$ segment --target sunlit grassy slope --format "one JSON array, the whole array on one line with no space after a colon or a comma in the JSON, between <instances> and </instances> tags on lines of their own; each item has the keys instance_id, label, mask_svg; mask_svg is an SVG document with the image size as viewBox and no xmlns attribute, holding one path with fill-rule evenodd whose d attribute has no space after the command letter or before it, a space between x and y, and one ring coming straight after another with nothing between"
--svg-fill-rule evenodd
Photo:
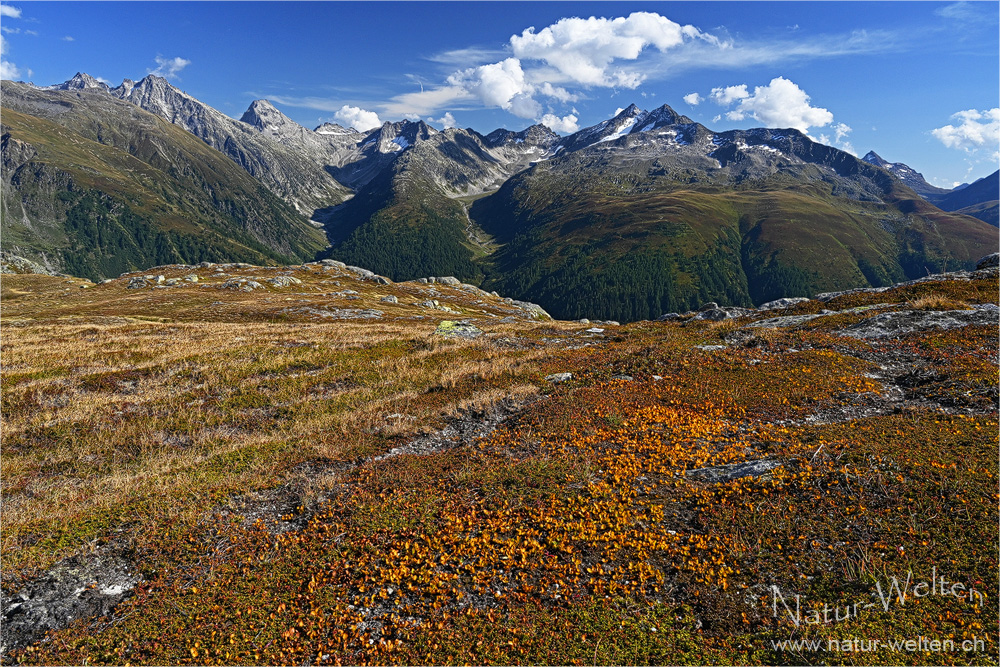
<instances>
[{"instance_id":1,"label":"sunlit grassy slope","mask_svg":"<svg viewBox=\"0 0 1000 667\"><path fill-rule=\"evenodd\" d=\"M997 300L996 280L928 282L880 293L851 294L766 316L841 311L792 327L751 329L738 322L638 322L624 327L533 320L513 304L460 285L359 281L347 270L309 265L292 269L164 267L165 280L196 274L200 282L129 290L127 279L81 289L82 281L40 276L3 276L3 587L10 593L63 557L113 550L137 564L145 580L107 619L85 619L6 660L37 664L858 664L997 664L997 329L976 326L862 341L839 333L864 318L901 309L952 310ZM775 647L783 639L916 639L983 640L975 650L944 652L881 649L866 653ZM500 402L521 409L484 438L442 438L438 452L375 458L448 424L481 420ZM939 575L984 593L979 607L960 596L909 596L883 607L875 592L909 576L920 582ZM804 611L861 604L860 613L845 620L795 625L787 613L773 613L774 586ZM686 471L760 459L776 465L767 475L713 483ZM485 333L476 339L448 339L432 334L442 319L471 321ZM249 293L220 287L238 275L263 285ZM302 281L281 288L266 281L282 274ZM904 400L884 398L887 383L903 389ZM545 377L571 371L572 380L555 385ZM380 319L340 319L373 310Z\"/></svg>"},{"instance_id":2,"label":"sunlit grassy slope","mask_svg":"<svg viewBox=\"0 0 1000 667\"><path fill-rule=\"evenodd\" d=\"M589 164L578 167L570 159L539 165L512 178L497 193L477 202L471 209L475 221L504 244L493 256L484 286L541 303L559 318L606 317L627 321L695 308L708 301L739 305L759 304L774 299L867 285L880 286L945 270L966 268L996 246L996 229L975 219L942 212L899 186L879 193L881 201L860 201L844 195L812 165L800 165L742 186L715 182L700 172L687 183L680 173L658 174L655 166L636 160L630 171L602 169Z\"/></svg>"}]
</instances>

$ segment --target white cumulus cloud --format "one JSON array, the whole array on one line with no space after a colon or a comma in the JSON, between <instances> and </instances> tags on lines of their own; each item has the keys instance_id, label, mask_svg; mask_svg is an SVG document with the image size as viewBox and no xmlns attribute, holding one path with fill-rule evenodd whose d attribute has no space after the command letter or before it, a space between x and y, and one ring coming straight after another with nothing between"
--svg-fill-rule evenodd
<instances>
[{"instance_id":1,"label":"white cumulus cloud","mask_svg":"<svg viewBox=\"0 0 1000 667\"><path fill-rule=\"evenodd\" d=\"M959 111L951 116L960 122L956 125L950 124L931 130L931 134L947 147L963 150L967 152L984 147L996 150L1000 141L1000 108L994 108L989 110L981 111L974 109Z\"/></svg>"},{"instance_id":2,"label":"white cumulus cloud","mask_svg":"<svg viewBox=\"0 0 1000 667\"><path fill-rule=\"evenodd\" d=\"M608 18L564 18L536 32L533 26L509 39L515 57L524 60L539 60L557 72L556 81L567 81L586 86L636 88L645 77L641 72L614 66L615 61L635 61L646 47L654 47L662 52L682 44L685 39L700 38L710 41L718 41L690 25L681 25L656 13L636 12L626 17Z\"/></svg>"},{"instance_id":3,"label":"white cumulus cloud","mask_svg":"<svg viewBox=\"0 0 1000 667\"><path fill-rule=\"evenodd\" d=\"M352 127L360 132L364 132L381 126L382 122L377 113L354 106L344 105L333 116L339 123L348 127Z\"/></svg>"},{"instance_id":4,"label":"white cumulus cloud","mask_svg":"<svg viewBox=\"0 0 1000 667\"><path fill-rule=\"evenodd\" d=\"M22 13L20 9L9 5L0 4L0 16L11 18L20 18Z\"/></svg>"},{"instance_id":5,"label":"white cumulus cloud","mask_svg":"<svg viewBox=\"0 0 1000 667\"><path fill-rule=\"evenodd\" d=\"M710 98L716 103L722 106L727 106L738 100L744 99L750 96L746 84L735 86L713 88L710 93Z\"/></svg>"},{"instance_id":6,"label":"white cumulus cloud","mask_svg":"<svg viewBox=\"0 0 1000 667\"><path fill-rule=\"evenodd\" d=\"M169 79L174 78L186 67L191 64L191 61L180 57L167 58L157 55L155 58L158 67L154 69L148 70L148 73L156 76L160 76Z\"/></svg>"},{"instance_id":7,"label":"white cumulus cloud","mask_svg":"<svg viewBox=\"0 0 1000 667\"><path fill-rule=\"evenodd\" d=\"M7 80L16 80L21 76L21 72L15 64L4 59L0 58L0 79ZM0 56L5 55L8 50L8 42L0 33Z\"/></svg>"},{"instance_id":8,"label":"white cumulus cloud","mask_svg":"<svg viewBox=\"0 0 1000 667\"><path fill-rule=\"evenodd\" d=\"M542 116L539 120L540 123L548 127L555 132L570 133L576 132L579 128L577 115L569 114L561 118L554 114L549 113Z\"/></svg>"},{"instance_id":9,"label":"white cumulus cloud","mask_svg":"<svg viewBox=\"0 0 1000 667\"><path fill-rule=\"evenodd\" d=\"M529 97L535 88L527 83L520 61L515 58L508 58L500 62L461 70L448 77L447 83L464 91L477 98L487 107L500 107L510 111L515 97L520 95ZM524 107L524 101L519 106ZM526 116L532 117L533 113Z\"/></svg>"},{"instance_id":10,"label":"white cumulus cloud","mask_svg":"<svg viewBox=\"0 0 1000 667\"><path fill-rule=\"evenodd\" d=\"M576 126L577 116L557 108L580 100L579 88L606 87L635 89L651 71L651 58L641 58L645 52L665 52L695 40L722 48L726 46L715 37L689 25L682 25L656 13L635 12L627 16L614 18L563 18L539 30L530 27L510 37L504 59L456 70L440 85L400 95L380 106L380 110L391 115L414 113L424 116L462 103L502 109L516 116L543 122L543 118L563 129ZM467 49L448 52L437 60L448 64L477 56L494 59L497 52Z\"/></svg>"},{"instance_id":11,"label":"white cumulus cloud","mask_svg":"<svg viewBox=\"0 0 1000 667\"><path fill-rule=\"evenodd\" d=\"M683 96L683 101L688 104L692 106L696 106L700 104L704 99L699 93L695 92Z\"/></svg>"},{"instance_id":12,"label":"white cumulus cloud","mask_svg":"<svg viewBox=\"0 0 1000 667\"><path fill-rule=\"evenodd\" d=\"M852 132L852 128L844 123L839 122L830 127L834 133L832 139L826 134L820 134L818 141L822 143L836 147L857 157L857 153L852 144L847 140L847 136Z\"/></svg>"},{"instance_id":13,"label":"white cumulus cloud","mask_svg":"<svg viewBox=\"0 0 1000 667\"><path fill-rule=\"evenodd\" d=\"M833 114L825 108L815 107L810 104L810 98L798 85L783 77L775 77L768 85L755 87L751 95L746 85L712 89L711 98L724 107L736 103L735 108L725 114L727 119L737 121L750 117L769 127L790 127L807 134L809 127L825 127L833 121Z\"/></svg>"},{"instance_id":14,"label":"white cumulus cloud","mask_svg":"<svg viewBox=\"0 0 1000 667\"><path fill-rule=\"evenodd\" d=\"M446 112L442 117L437 119L429 117L428 122L439 123L446 129L457 127L457 123L455 118L450 112Z\"/></svg>"}]
</instances>

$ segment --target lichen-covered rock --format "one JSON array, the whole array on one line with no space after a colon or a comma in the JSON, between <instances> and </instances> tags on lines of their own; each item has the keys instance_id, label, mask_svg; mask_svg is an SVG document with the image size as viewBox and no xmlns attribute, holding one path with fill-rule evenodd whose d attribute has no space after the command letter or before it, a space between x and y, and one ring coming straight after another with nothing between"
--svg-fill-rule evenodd
<instances>
[{"instance_id":1,"label":"lichen-covered rock","mask_svg":"<svg viewBox=\"0 0 1000 667\"><path fill-rule=\"evenodd\" d=\"M806 302L810 300L808 297L789 297L787 298L781 298L764 303L759 306L757 310L765 311L788 308L798 304Z\"/></svg>"},{"instance_id":2,"label":"lichen-covered rock","mask_svg":"<svg viewBox=\"0 0 1000 667\"><path fill-rule=\"evenodd\" d=\"M250 292L257 289L264 289L264 286L258 282L247 278L232 278L221 285L222 289Z\"/></svg>"},{"instance_id":3,"label":"lichen-covered rock","mask_svg":"<svg viewBox=\"0 0 1000 667\"><path fill-rule=\"evenodd\" d=\"M447 285L456 286L462 284L456 277L448 276L445 277L437 277L435 282Z\"/></svg>"},{"instance_id":4,"label":"lichen-covered rock","mask_svg":"<svg viewBox=\"0 0 1000 667\"><path fill-rule=\"evenodd\" d=\"M755 460L685 471L686 476L696 480L714 484L749 477L760 477L769 475L771 471L784 465L779 461L773 460Z\"/></svg>"},{"instance_id":5,"label":"lichen-covered rock","mask_svg":"<svg viewBox=\"0 0 1000 667\"><path fill-rule=\"evenodd\" d=\"M557 373L546 376L545 380L552 383L561 383L569 380L573 377L572 373L568 372L564 372L560 373Z\"/></svg>"},{"instance_id":6,"label":"lichen-covered rock","mask_svg":"<svg viewBox=\"0 0 1000 667\"><path fill-rule=\"evenodd\" d=\"M925 311L916 311L908 310L879 314L861 321L840 332L844 335L860 339L894 337L920 331L953 329L971 325L997 326L1000 322L1000 310L996 304L980 304L969 310Z\"/></svg>"},{"instance_id":7,"label":"lichen-covered rock","mask_svg":"<svg viewBox=\"0 0 1000 667\"><path fill-rule=\"evenodd\" d=\"M394 303L392 304L398 303L398 298L393 295L388 295L381 298L380 301L386 303Z\"/></svg>"},{"instance_id":8,"label":"lichen-covered rock","mask_svg":"<svg viewBox=\"0 0 1000 667\"><path fill-rule=\"evenodd\" d=\"M360 267L348 265L344 267L347 270L352 272L359 276L362 279L374 279L376 275L375 273L369 270Z\"/></svg>"},{"instance_id":9,"label":"lichen-covered rock","mask_svg":"<svg viewBox=\"0 0 1000 667\"><path fill-rule=\"evenodd\" d=\"M289 287L287 286L302 284L301 280L292 276L282 275L267 279L265 281L275 287Z\"/></svg>"},{"instance_id":10,"label":"lichen-covered rock","mask_svg":"<svg viewBox=\"0 0 1000 667\"><path fill-rule=\"evenodd\" d=\"M447 320L443 320L438 326L434 332L435 335L439 335L447 337L454 337L472 339L480 336L484 333L480 329L469 323L465 322L458 322Z\"/></svg>"},{"instance_id":11,"label":"lichen-covered rock","mask_svg":"<svg viewBox=\"0 0 1000 667\"><path fill-rule=\"evenodd\" d=\"M755 312L754 310L740 307L720 307L704 309L704 307L691 319L696 320L721 321L733 319L741 317L745 317Z\"/></svg>"}]
</instances>

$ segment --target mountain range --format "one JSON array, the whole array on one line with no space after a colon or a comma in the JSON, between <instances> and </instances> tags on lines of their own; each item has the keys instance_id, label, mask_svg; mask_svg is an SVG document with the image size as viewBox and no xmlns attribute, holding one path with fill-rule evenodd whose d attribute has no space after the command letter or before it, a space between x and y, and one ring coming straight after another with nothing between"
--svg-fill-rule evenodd
<instances>
[{"instance_id":1,"label":"mountain range","mask_svg":"<svg viewBox=\"0 0 1000 667\"><path fill-rule=\"evenodd\" d=\"M904 163L889 163L872 150L861 159L867 162L883 168L896 176L917 193L943 210L960 213L981 219L995 226L1000 226L1000 216L997 211L1000 203L1000 170L971 184L966 183L958 186L951 190L936 187L928 184L921 174Z\"/></svg>"},{"instance_id":2,"label":"mountain range","mask_svg":"<svg viewBox=\"0 0 1000 667\"><path fill-rule=\"evenodd\" d=\"M872 151L861 160L789 128L714 132L665 106L647 112L632 105L602 123L561 138L541 124L518 132L500 129L483 136L470 128L437 130L420 121L400 121L362 132L327 123L309 131L264 100L255 101L237 121L152 75L113 88L82 73L64 83L46 88L3 81L3 249L92 280L155 264L229 260L280 263L322 257L358 264L398 281L432 275L452 275L514 297L536 301L558 318L648 319L710 301L739 305L848 287L882 285L935 271L965 267L996 247L996 229L982 221L996 218L996 174L955 192L932 187L907 165L888 163Z\"/></svg>"}]
</instances>

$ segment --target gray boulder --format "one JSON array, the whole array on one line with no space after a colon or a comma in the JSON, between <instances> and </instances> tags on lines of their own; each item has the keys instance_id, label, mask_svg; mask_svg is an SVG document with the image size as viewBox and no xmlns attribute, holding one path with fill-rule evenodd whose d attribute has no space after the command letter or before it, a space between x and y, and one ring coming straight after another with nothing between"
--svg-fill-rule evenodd
<instances>
[{"instance_id":1,"label":"gray boulder","mask_svg":"<svg viewBox=\"0 0 1000 667\"><path fill-rule=\"evenodd\" d=\"M301 280L292 276L281 275L268 279L265 281L275 287L289 287L287 286L302 284Z\"/></svg>"},{"instance_id":2,"label":"gray boulder","mask_svg":"<svg viewBox=\"0 0 1000 667\"><path fill-rule=\"evenodd\" d=\"M976 269L978 270L1000 266L1000 253L993 253L982 258L977 262Z\"/></svg>"},{"instance_id":3,"label":"gray boulder","mask_svg":"<svg viewBox=\"0 0 1000 667\"><path fill-rule=\"evenodd\" d=\"M546 376L545 380L552 383L561 383L572 379L572 373L568 372L563 372L561 373L557 373Z\"/></svg>"},{"instance_id":4,"label":"gray boulder","mask_svg":"<svg viewBox=\"0 0 1000 667\"><path fill-rule=\"evenodd\" d=\"M362 279L371 279L375 278L375 273L369 270L359 267L347 265L348 266L343 267L347 270L352 272L359 276Z\"/></svg>"},{"instance_id":5,"label":"gray boulder","mask_svg":"<svg viewBox=\"0 0 1000 667\"><path fill-rule=\"evenodd\" d=\"M700 310L691 320L723 321L747 316L755 312L751 308L731 307L718 307Z\"/></svg>"},{"instance_id":6,"label":"gray boulder","mask_svg":"<svg viewBox=\"0 0 1000 667\"><path fill-rule=\"evenodd\" d=\"M788 308L793 306L811 300L807 297L792 297L788 298L782 298L767 302L759 306L758 310L763 311Z\"/></svg>"}]
</instances>

